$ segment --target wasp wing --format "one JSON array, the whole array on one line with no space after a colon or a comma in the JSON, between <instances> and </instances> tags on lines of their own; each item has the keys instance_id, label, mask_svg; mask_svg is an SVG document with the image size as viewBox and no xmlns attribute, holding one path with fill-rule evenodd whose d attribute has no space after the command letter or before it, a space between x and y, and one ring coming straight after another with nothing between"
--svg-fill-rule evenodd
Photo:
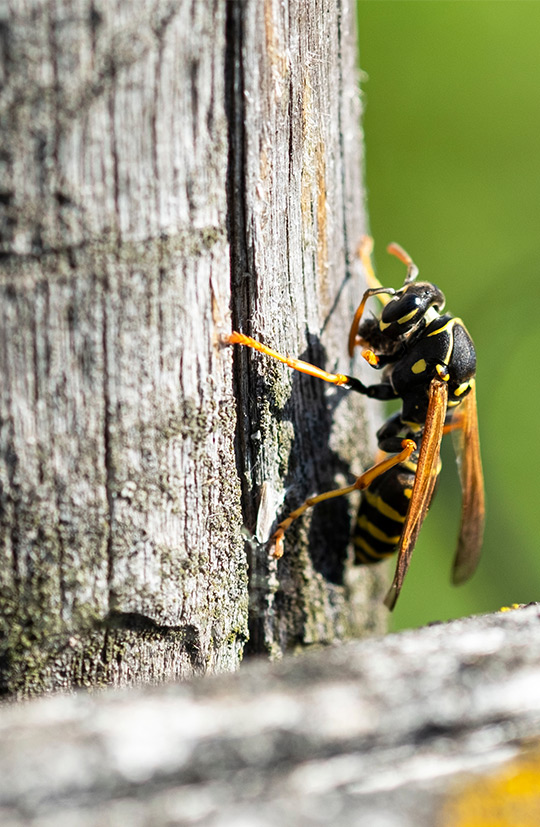
<instances>
[{"instance_id":1,"label":"wasp wing","mask_svg":"<svg viewBox=\"0 0 540 827\"><path fill-rule=\"evenodd\" d=\"M458 441L457 449L459 470L462 489L462 509L460 530L457 549L453 567L452 580L454 584L462 584L475 572L479 559L483 540L485 512L484 486L480 451L475 387L474 381L471 390L460 405L461 427L454 432Z\"/></svg>"},{"instance_id":2,"label":"wasp wing","mask_svg":"<svg viewBox=\"0 0 540 827\"><path fill-rule=\"evenodd\" d=\"M448 387L446 382L436 378L430 383L428 409L422 439L414 485L400 541L397 564L394 579L384 602L391 611L394 607L402 586L422 523L427 513L436 483L442 437L448 402Z\"/></svg>"}]
</instances>

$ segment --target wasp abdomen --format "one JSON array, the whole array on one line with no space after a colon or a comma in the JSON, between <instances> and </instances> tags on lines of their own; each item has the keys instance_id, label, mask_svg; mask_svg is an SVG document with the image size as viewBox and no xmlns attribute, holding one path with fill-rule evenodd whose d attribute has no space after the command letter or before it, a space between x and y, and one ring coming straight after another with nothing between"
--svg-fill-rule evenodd
<instances>
[{"instance_id":1,"label":"wasp abdomen","mask_svg":"<svg viewBox=\"0 0 540 827\"><path fill-rule=\"evenodd\" d=\"M415 478L417 462L414 456L405 463L401 463L375 479L368 489L362 492L362 497L353 534L353 541L355 549L355 562L367 564L382 561L394 552L399 544Z\"/></svg>"}]
</instances>

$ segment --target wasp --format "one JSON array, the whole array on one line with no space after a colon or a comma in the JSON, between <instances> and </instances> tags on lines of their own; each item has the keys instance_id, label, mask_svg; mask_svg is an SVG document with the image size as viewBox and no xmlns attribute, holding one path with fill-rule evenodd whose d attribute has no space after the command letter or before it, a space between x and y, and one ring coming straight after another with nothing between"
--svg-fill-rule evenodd
<instances>
[{"instance_id":1,"label":"wasp","mask_svg":"<svg viewBox=\"0 0 540 827\"><path fill-rule=\"evenodd\" d=\"M362 564L378 562L398 550L396 571L384 603L392 610L400 593L420 530L432 500L441 468L440 451L443 435L451 431L455 434L462 493L461 522L452 576L455 585L466 581L476 569L482 545L485 513L483 477L479 441L475 384L476 354L473 342L462 320L444 311L445 296L435 284L417 280L418 268L403 248L393 242L386 249L408 266L403 286L397 289L382 286L375 277L371 263L372 240L366 236L361 243L359 253L368 278L368 286L356 311L349 331L348 348L351 358L357 345L364 346L362 354L372 368L382 371L382 381L369 386L353 376L330 373L312 364L280 354L263 344L241 333L233 332L223 338L224 343L247 346L284 363L293 369L378 400L401 399L401 408L386 421L376 434L381 457L349 486L328 491L308 499L279 524L271 539L275 557L282 556L284 534L291 524L309 508L322 501L361 490L362 496L353 536L356 563ZM380 314L363 319L366 303L375 296L383 306Z\"/></svg>"}]
</instances>

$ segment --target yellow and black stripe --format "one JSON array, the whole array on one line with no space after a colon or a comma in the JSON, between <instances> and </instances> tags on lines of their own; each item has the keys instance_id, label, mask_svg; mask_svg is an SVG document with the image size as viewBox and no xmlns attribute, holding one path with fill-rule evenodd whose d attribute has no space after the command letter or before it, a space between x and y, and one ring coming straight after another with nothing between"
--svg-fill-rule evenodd
<instances>
[{"instance_id":1,"label":"yellow and black stripe","mask_svg":"<svg viewBox=\"0 0 540 827\"><path fill-rule=\"evenodd\" d=\"M419 452L415 451L408 461L399 464L377 477L363 493L353 533L353 541L355 552L355 563L360 564L370 564L382 561L395 552L399 544L415 479ZM439 474L441 467L440 463L436 473Z\"/></svg>"},{"instance_id":2,"label":"yellow and black stripe","mask_svg":"<svg viewBox=\"0 0 540 827\"><path fill-rule=\"evenodd\" d=\"M375 479L363 493L353 534L353 542L355 550L355 562L362 564L379 562L395 552L400 540L412 490L414 483L417 465L417 452L405 463L401 463Z\"/></svg>"}]
</instances>

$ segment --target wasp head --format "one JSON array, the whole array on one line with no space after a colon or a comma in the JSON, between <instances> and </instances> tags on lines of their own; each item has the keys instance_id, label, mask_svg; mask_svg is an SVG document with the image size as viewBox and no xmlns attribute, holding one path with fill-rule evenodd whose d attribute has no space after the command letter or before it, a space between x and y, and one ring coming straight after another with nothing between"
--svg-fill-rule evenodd
<instances>
[{"instance_id":1,"label":"wasp head","mask_svg":"<svg viewBox=\"0 0 540 827\"><path fill-rule=\"evenodd\" d=\"M429 324L444 308L445 300L444 295L436 285L428 282L412 282L404 285L388 302L383 309L379 322L379 330L387 337L392 340L400 339L408 336L416 330Z\"/></svg>"}]
</instances>

